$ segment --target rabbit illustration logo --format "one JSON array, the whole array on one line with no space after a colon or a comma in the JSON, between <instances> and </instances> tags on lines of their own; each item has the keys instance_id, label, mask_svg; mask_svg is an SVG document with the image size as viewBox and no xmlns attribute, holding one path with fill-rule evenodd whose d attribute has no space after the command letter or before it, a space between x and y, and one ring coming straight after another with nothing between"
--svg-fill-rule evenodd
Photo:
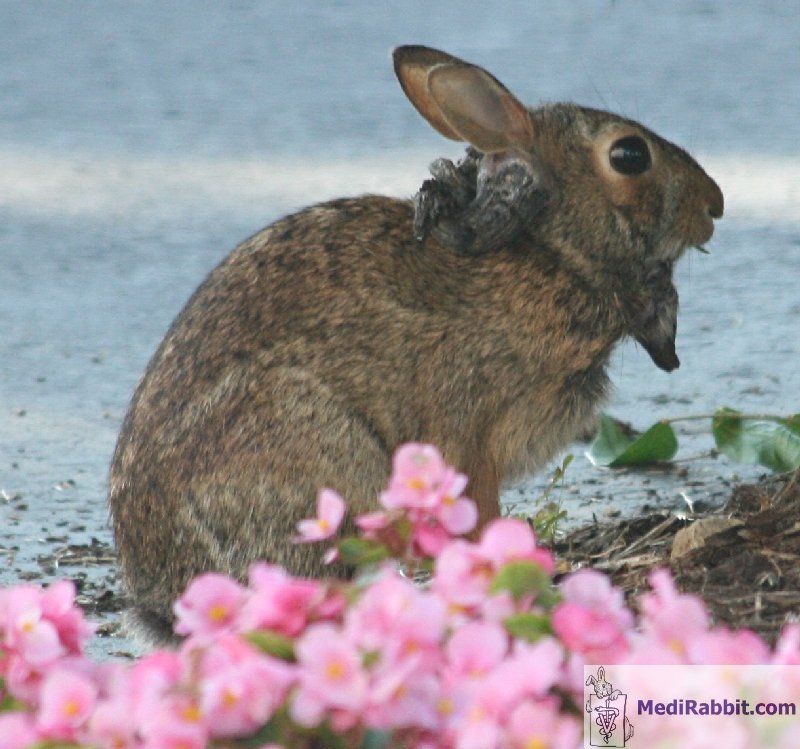
<instances>
[{"instance_id":1,"label":"rabbit illustration logo","mask_svg":"<svg viewBox=\"0 0 800 749\"><path fill-rule=\"evenodd\" d=\"M431 47L403 46L392 54L396 76L410 102L439 133L469 146L462 162L437 161L414 201L374 195L337 199L285 216L241 243L203 281L170 327L138 384L120 433L110 471L109 500L124 587L131 605L128 618L154 642L172 638L173 603L194 575L216 570L244 579L253 560L266 560L300 576L331 575L319 549L291 544L299 520L313 516L317 490L329 486L348 500L348 518L372 511L387 480L394 451L403 442L432 443L470 482L466 493L477 503L480 527L500 515L500 484L511 475L540 469L581 432L591 428L610 386L607 367L616 344L627 337L639 341L657 366L669 372L679 365L675 343L678 295L673 284L673 265L687 249L707 243L724 208L721 189L687 153L631 119L569 103L527 107L486 70Z\"/></svg>"},{"instance_id":2,"label":"rabbit illustration logo","mask_svg":"<svg viewBox=\"0 0 800 749\"><path fill-rule=\"evenodd\" d=\"M634 730L625 713L627 699L627 695L618 690L614 689L612 684L606 680L604 667L599 666L596 677L591 675L586 680L586 686L592 686L593 690L588 696L585 706L585 710L589 716L589 745L613 748L624 747L634 734Z\"/></svg>"}]
</instances>

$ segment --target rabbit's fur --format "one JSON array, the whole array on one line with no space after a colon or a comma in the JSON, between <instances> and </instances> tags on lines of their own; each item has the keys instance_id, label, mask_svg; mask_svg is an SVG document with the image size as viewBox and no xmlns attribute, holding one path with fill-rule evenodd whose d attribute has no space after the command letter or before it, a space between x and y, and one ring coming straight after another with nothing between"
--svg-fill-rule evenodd
<instances>
[{"instance_id":1,"label":"rabbit's fur","mask_svg":"<svg viewBox=\"0 0 800 749\"><path fill-rule=\"evenodd\" d=\"M323 574L318 549L291 544L298 520L314 515L317 489L331 487L348 499L350 517L371 509L388 476L393 449L407 440L435 443L448 461L470 477L468 493L478 504L481 524L498 515L499 483L512 472L538 469L592 420L608 389L607 364L617 341L634 335L663 369L677 367L674 344L677 295L672 284L672 265L685 249L708 241L724 204L719 188L685 152L636 123L608 113L564 103L527 109L485 70L425 47L400 47L394 56L398 79L414 105L439 132L473 145L461 168L441 162L415 202L375 196L335 200L283 218L238 246L204 281L172 325L145 372L122 427L110 474L110 502L120 562L134 617L153 639L169 637L172 603L193 575L212 569L243 577L251 560L266 559L301 575ZM610 164L616 143L632 135L645 143L653 163L640 174L621 174Z\"/></svg>"}]
</instances>

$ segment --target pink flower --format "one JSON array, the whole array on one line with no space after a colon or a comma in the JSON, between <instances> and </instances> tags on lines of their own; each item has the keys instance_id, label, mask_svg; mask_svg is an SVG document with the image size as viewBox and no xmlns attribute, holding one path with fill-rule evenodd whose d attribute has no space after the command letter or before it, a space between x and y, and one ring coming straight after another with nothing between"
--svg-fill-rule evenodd
<instances>
[{"instance_id":1,"label":"pink flower","mask_svg":"<svg viewBox=\"0 0 800 749\"><path fill-rule=\"evenodd\" d=\"M212 674L205 679L202 686L201 699L202 710L206 716L213 737L225 737L246 736L265 724L283 700L289 684L286 670L264 658L255 658Z\"/></svg>"},{"instance_id":2,"label":"pink flower","mask_svg":"<svg viewBox=\"0 0 800 749\"><path fill-rule=\"evenodd\" d=\"M521 704L514 710L509 719L507 732L510 745L516 749L574 749L579 746L582 733L582 722L575 717L561 714L559 702L553 698L536 702L528 701Z\"/></svg>"},{"instance_id":3,"label":"pink flower","mask_svg":"<svg viewBox=\"0 0 800 749\"><path fill-rule=\"evenodd\" d=\"M144 740L144 747L162 747L166 749L184 749L184 741L186 749L193 749L198 746L205 747L210 737L209 723L197 696L186 689L182 684L178 689L170 690L162 694L160 700L150 708L147 714L139 719L139 732Z\"/></svg>"},{"instance_id":4,"label":"pink flower","mask_svg":"<svg viewBox=\"0 0 800 749\"><path fill-rule=\"evenodd\" d=\"M435 511L435 516L447 532L451 535L463 535L473 530L477 523L478 517L477 507L474 501L468 498L460 496L466 486L465 480L463 486L446 488L439 505Z\"/></svg>"},{"instance_id":5,"label":"pink flower","mask_svg":"<svg viewBox=\"0 0 800 749\"><path fill-rule=\"evenodd\" d=\"M392 517L389 513L380 511L373 512L358 516L355 521L358 528L366 533L362 534L368 537L376 532L389 527L392 521Z\"/></svg>"},{"instance_id":6,"label":"pink flower","mask_svg":"<svg viewBox=\"0 0 800 749\"><path fill-rule=\"evenodd\" d=\"M504 709L509 709L514 703L533 697L540 698L546 695L561 679L564 666L564 648L555 638L546 637L533 644L520 641L516 641L513 653L487 675L486 683L489 689L494 689L500 697Z\"/></svg>"},{"instance_id":7,"label":"pink flower","mask_svg":"<svg viewBox=\"0 0 800 749\"><path fill-rule=\"evenodd\" d=\"M299 667L300 684L289 709L292 716L300 725L315 726L322 718L326 710L339 710L352 714L362 709L367 696L367 677L362 667L361 656L355 647L343 637L340 629L329 623L312 624L296 643L296 651Z\"/></svg>"},{"instance_id":8,"label":"pink flower","mask_svg":"<svg viewBox=\"0 0 800 749\"><path fill-rule=\"evenodd\" d=\"M74 739L76 730L86 722L94 708L97 697L97 688L93 682L84 675L63 669L52 670L45 678L40 693L40 705L36 720L37 726L41 733L49 738L67 740Z\"/></svg>"},{"instance_id":9,"label":"pink flower","mask_svg":"<svg viewBox=\"0 0 800 749\"><path fill-rule=\"evenodd\" d=\"M494 577L495 571L492 565L478 550L474 545L462 540L456 540L447 545L440 553L435 561L435 573L432 583L432 589L448 604L450 612L454 614L471 610L482 602Z\"/></svg>"},{"instance_id":10,"label":"pink flower","mask_svg":"<svg viewBox=\"0 0 800 749\"><path fill-rule=\"evenodd\" d=\"M136 733L137 729L136 723L130 700L123 696L114 699L104 701L97 705L89 720L87 734L89 744L104 749L134 749L137 745Z\"/></svg>"},{"instance_id":11,"label":"pink flower","mask_svg":"<svg viewBox=\"0 0 800 749\"><path fill-rule=\"evenodd\" d=\"M776 643L773 657L770 662L777 665L800 665L800 624L794 623L785 625Z\"/></svg>"},{"instance_id":12,"label":"pink flower","mask_svg":"<svg viewBox=\"0 0 800 749\"><path fill-rule=\"evenodd\" d=\"M322 585L316 581L290 577L282 568L264 563L254 563L249 570L250 595L242 607L237 629L244 632L259 629L269 629L291 636L296 636L304 629L312 613L324 603L325 591Z\"/></svg>"},{"instance_id":13,"label":"pink flower","mask_svg":"<svg viewBox=\"0 0 800 749\"><path fill-rule=\"evenodd\" d=\"M651 571L648 580L654 592L640 596L640 605L642 616L642 622L645 638L656 642L649 645L660 643L667 651L671 651L677 662L686 662L686 655L694 639L706 633L709 627L709 617L702 600L693 595L684 595L679 593L669 572L663 569ZM642 641L638 641L637 648L641 647Z\"/></svg>"},{"instance_id":14,"label":"pink flower","mask_svg":"<svg viewBox=\"0 0 800 749\"><path fill-rule=\"evenodd\" d=\"M622 591L612 586L608 577L594 570L587 569L578 571L568 576L559 586L565 600L555 608L552 617L552 628L567 647L585 654L590 662L616 661L628 648L627 634L633 628L633 615L625 605Z\"/></svg>"},{"instance_id":15,"label":"pink flower","mask_svg":"<svg viewBox=\"0 0 800 749\"><path fill-rule=\"evenodd\" d=\"M36 729L31 715L20 712L10 712L0 714L0 749L25 749L43 740L43 738Z\"/></svg>"},{"instance_id":16,"label":"pink flower","mask_svg":"<svg viewBox=\"0 0 800 749\"><path fill-rule=\"evenodd\" d=\"M406 443L395 450L393 461L393 469L387 490L381 494L380 503L385 509L406 508L432 508L440 503L446 480L453 481L452 470L448 468L439 452L434 446L415 443Z\"/></svg>"},{"instance_id":17,"label":"pink flower","mask_svg":"<svg viewBox=\"0 0 800 749\"><path fill-rule=\"evenodd\" d=\"M549 574L554 570L554 562L552 554L546 550L537 547L534 533L527 522L506 518L501 518L491 522L483 531L478 546L479 553L492 563L498 569L508 562L518 560L529 560L537 563Z\"/></svg>"},{"instance_id":18,"label":"pink flower","mask_svg":"<svg viewBox=\"0 0 800 749\"><path fill-rule=\"evenodd\" d=\"M338 529L344 516L346 504L339 494L329 489L321 489L318 494L317 501L317 517L313 519L302 520L297 525L299 536L294 539L296 543L315 542L332 537Z\"/></svg>"},{"instance_id":19,"label":"pink flower","mask_svg":"<svg viewBox=\"0 0 800 749\"><path fill-rule=\"evenodd\" d=\"M83 640L92 633L93 627L86 622L80 609L74 605L75 586L71 581L61 580L42 590L26 584L0 592L0 646L17 654L31 664L45 664L63 655L80 655Z\"/></svg>"},{"instance_id":20,"label":"pink flower","mask_svg":"<svg viewBox=\"0 0 800 749\"><path fill-rule=\"evenodd\" d=\"M163 720L147 735L141 745L142 749L207 749L208 743L208 733L200 723L189 723L178 720Z\"/></svg>"},{"instance_id":21,"label":"pink flower","mask_svg":"<svg viewBox=\"0 0 800 749\"><path fill-rule=\"evenodd\" d=\"M9 693L16 699L28 703L35 703L46 671L46 664L34 665L21 656L12 653L6 657L3 669L3 675Z\"/></svg>"},{"instance_id":22,"label":"pink flower","mask_svg":"<svg viewBox=\"0 0 800 749\"><path fill-rule=\"evenodd\" d=\"M436 707L439 700L440 690L439 680L433 671L425 667L425 660L419 653L395 659L382 659L371 674L366 704L363 713L364 722L371 727L383 730L402 728L423 728L434 731L440 724L440 717Z\"/></svg>"},{"instance_id":23,"label":"pink flower","mask_svg":"<svg viewBox=\"0 0 800 749\"><path fill-rule=\"evenodd\" d=\"M441 551L451 540L451 535L440 523L424 521L423 522L415 523L412 529L412 542L415 554L424 557L436 557Z\"/></svg>"},{"instance_id":24,"label":"pink flower","mask_svg":"<svg viewBox=\"0 0 800 749\"><path fill-rule=\"evenodd\" d=\"M179 653L163 650L150 653L134 663L127 673L127 678L121 678L115 689L114 696L129 697L132 711L137 724L141 726L147 722L160 705L164 695L174 690L182 677L183 659Z\"/></svg>"},{"instance_id":25,"label":"pink flower","mask_svg":"<svg viewBox=\"0 0 800 749\"><path fill-rule=\"evenodd\" d=\"M401 577L394 569L386 567L346 614L345 633L349 641L367 651L385 649L393 647L405 653L426 651L438 646L445 627L445 606L439 598L418 588L411 581Z\"/></svg>"},{"instance_id":26,"label":"pink flower","mask_svg":"<svg viewBox=\"0 0 800 749\"><path fill-rule=\"evenodd\" d=\"M93 634L95 627L86 621L82 611L75 603L75 586L71 580L59 580L48 586L41 594L41 608L43 616L55 626L60 640L70 654L77 655L81 654L84 640Z\"/></svg>"},{"instance_id":27,"label":"pink flower","mask_svg":"<svg viewBox=\"0 0 800 749\"><path fill-rule=\"evenodd\" d=\"M733 632L723 627L719 627L706 633L687 643L687 661L694 664L709 664L732 665L736 664L753 665L768 663L770 659L770 652L766 643L750 630L741 630Z\"/></svg>"},{"instance_id":28,"label":"pink flower","mask_svg":"<svg viewBox=\"0 0 800 749\"><path fill-rule=\"evenodd\" d=\"M213 737L231 737L248 735L267 722L283 701L295 678L295 670L293 666L260 653L248 643L234 635L222 635L214 643L212 647L203 652L200 672L202 676L200 687L200 711L204 716Z\"/></svg>"},{"instance_id":29,"label":"pink flower","mask_svg":"<svg viewBox=\"0 0 800 749\"><path fill-rule=\"evenodd\" d=\"M229 577L216 573L205 573L195 578L189 585L184 593L174 604L174 610L176 615L175 632L184 635L191 635L196 638L209 639L218 634L230 631L234 626L240 610L246 598L246 590Z\"/></svg>"},{"instance_id":30,"label":"pink flower","mask_svg":"<svg viewBox=\"0 0 800 749\"><path fill-rule=\"evenodd\" d=\"M435 574L431 588L449 604L450 613L456 616L480 610L491 620L509 615L508 604L513 602L501 593L501 601L493 600L498 597L487 594L500 568L512 561L531 561L550 573L554 565L552 554L536 546L534 534L526 523L509 519L501 519L492 522L485 530L478 545L459 540L454 541L443 547L435 560ZM501 616L491 615L494 610Z\"/></svg>"},{"instance_id":31,"label":"pink flower","mask_svg":"<svg viewBox=\"0 0 800 749\"><path fill-rule=\"evenodd\" d=\"M19 656L31 664L45 664L67 653L67 649L61 641L56 625L46 617L43 607L43 592L34 587L25 585L5 591L0 606L5 633L3 645L9 650L17 652Z\"/></svg>"},{"instance_id":32,"label":"pink flower","mask_svg":"<svg viewBox=\"0 0 800 749\"><path fill-rule=\"evenodd\" d=\"M497 666L505 658L509 645L509 638L505 629L499 624L480 622L471 622L457 629L446 644L448 664L455 678L472 678L484 676Z\"/></svg>"},{"instance_id":33,"label":"pink flower","mask_svg":"<svg viewBox=\"0 0 800 749\"><path fill-rule=\"evenodd\" d=\"M491 749L502 746L503 729L502 728L503 716L501 711L502 697L495 687L487 687L485 681L479 679L465 684L457 684L449 696L453 711L448 715L447 726L454 735L456 749Z\"/></svg>"}]
</instances>

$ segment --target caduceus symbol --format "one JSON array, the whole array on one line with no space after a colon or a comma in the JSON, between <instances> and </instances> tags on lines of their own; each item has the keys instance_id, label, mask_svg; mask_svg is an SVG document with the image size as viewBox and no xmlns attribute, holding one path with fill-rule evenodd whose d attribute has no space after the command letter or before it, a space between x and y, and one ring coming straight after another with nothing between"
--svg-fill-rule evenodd
<instances>
[{"instance_id":1,"label":"caduceus symbol","mask_svg":"<svg viewBox=\"0 0 800 749\"><path fill-rule=\"evenodd\" d=\"M609 703L616 700L622 694L621 690L614 690L612 684L606 680L603 666L598 668L597 677L589 676L585 683L593 686L595 695L601 700L605 700L605 704L592 709L591 698L586 702L586 713L596 712L595 722L605 743L608 744L616 727L616 721L620 711ZM625 742L633 736L633 726L626 720Z\"/></svg>"},{"instance_id":2,"label":"caduceus symbol","mask_svg":"<svg viewBox=\"0 0 800 749\"><path fill-rule=\"evenodd\" d=\"M599 728L599 733L607 744L616 728L616 719L620 713L617 708L606 705L595 707L596 714L595 721Z\"/></svg>"}]
</instances>

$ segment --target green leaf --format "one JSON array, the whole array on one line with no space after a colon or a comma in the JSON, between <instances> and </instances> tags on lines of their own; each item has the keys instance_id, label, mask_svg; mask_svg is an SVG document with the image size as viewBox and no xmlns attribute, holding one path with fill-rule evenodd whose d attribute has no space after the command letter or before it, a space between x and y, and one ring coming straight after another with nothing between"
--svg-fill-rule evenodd
<instances>
[{"instance_id":1,"label":"green leaf","mask_svg":"<svg viewBox=\"0 0 800 749\"><path fill-rule=\"evenodd\" d=\"M732 409L724 408L717 411L712 420L712 430L717 447L727 456L740 462L760 464L780 472L793 470L800 467L800 415L773 419L749 418Z\"/></svg>"},{"instance_id":2,"label":"green leaf","mask_svg":"<svg viewBox=\"0 0 800 749\"><path fill-rule=\"evenodd\" d=\"M561 505L555 502L549 502L538 510L530 520L537 538L546 544L550 544L554 543L560 523L569 516L567 511L563 509Z\"/></svg>"},{"instance_id":3,"label":"green leaf","mask_svg":"<svg viewBox=\"0 0 800 749\"><path fill-rule=\"evenodd\" d=\"M544 636L551 635L552 631L549 616L526 612L512 615L504 620L503 623L507 630L513 637L517 637L525 640L529 642L536 642Z\"/></svg>"},{"instance_id":4,"label":"green leaf","mask_svg":"<svg viewBox=\"0 0 800 749\"><path fill-rule=\"evenodd\" d=\"M361 749L383 749L388 746L391 738L391 732L372 729L368 729L365 733L361 745Z\"/></svg>"},{"instance_id":5,"label":"green leaf","mask_svg":"<svg viewBox=\"0 0 800 749\"><path fill-rule=\"evenodd\" d=\"M8 692L4 680L0 677L0 713L4 712L24 710L26 705L12 697ZM4 650L0 649L0 659L5 654Z\"/></svg>"},{"instance_id":6,"label":"green leaf","mask_svg":"<svg viewBox=\"0 0 800 749\"><path fill-rule=\"evenodd\" d=\"M313 737L310 746L314 746L325 747L325 749L351 749L352 744L345 735L332 729L328 721L325 721L310 733Z\"/></svg>"},{"instance_id":7,"label":"green leaf","mask_svg":"<svg viewBox=\"0 0 800 749\"><path fill-rule=\"evenodd\" d=\"M630 446L632 440L620 427L615 420L605 414L600 414L599 430L586 455L594 465L603 466L609 465Z\"/></svg>"},{"instance_id":8,"label":"green leaf","mask_svg":"<svg viewBox=\"0 0 800 749\"><path fill-rule=\"evenodd\" d=\"M292 663L295 659L293 641L289 638L272 630L264 629L251 631L245 635L245 639L262 652Z\"/></svg>"},{"instance_id":9,"label":"green leaf","mask_svg":"<svg viewBox=\"0 0 800 749\"><path fill-rule=\"evenodd\" d=\"M357 566L378 563L389 556L389 552L384 545L376 541L358 538L346 538L339 542L338 547L340 561L346 565Z\"/></svg>"},{"instance_id":10,"label":"green leaf","mask_svg":"<svg viewBox=\"0 0 800 749\"><path fill-rule=\"evenodd\" d=\"M630 446L609 465L613 467L642 465L670 461L678 450L678 442L673 428L667 423L658 422L652 426L643 434L632 442Z\"/></svg>"},{"instance_id":11,"label":"green leaf","mask_svg":"<svg viewBox=\"0 0 800 749\"><path fill-rule=\"evenodd\" d=\"M490 594L508 590L515 599L531 594L539 594L549 589L550 579L546 572L536 563L528 560L519 560L506 563L497 573L489 589Z\"/></svg>"},{"instance_id":12,"label":"green leaf","mask_svg":"<svg viewBox=\"0 0 800 749\"><path fill-rule=\"evenodd\" d=\"M630 438L615 421L603 413L600 419L600 428L596 437L586 455L594 465L614 467L637 466L672 460L677 451L678 443L673 429L668 423L658 422L637 438Z\"/></svg>"}]
</instances>

